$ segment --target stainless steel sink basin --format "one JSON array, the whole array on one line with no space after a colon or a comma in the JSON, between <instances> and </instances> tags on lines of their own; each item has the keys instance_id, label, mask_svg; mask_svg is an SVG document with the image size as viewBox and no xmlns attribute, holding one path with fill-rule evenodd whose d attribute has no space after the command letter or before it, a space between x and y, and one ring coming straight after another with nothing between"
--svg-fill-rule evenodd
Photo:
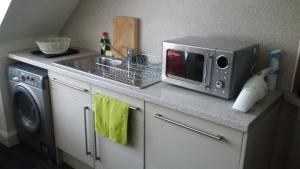
<instances>
[{"instance_id":1,"label":"stainless steel sink basin","mask_svg":"<svg viewBox=\"0 0 300 169\"><path fill-rule=\"evenodd\" d=\"M95 63L99 64L103 64L103 65L115 67L122 64L123 62L124 64L124 60L113 59L108 57L104 57L103 56L96 58L97 60L97 62Z\"/></svg>"},{"instance_id":2,"label":"stainless steel sink basin","mask_svg":"<svg viewBox=\"0 0 300 169\"><path fill-rule=\"evenodd\" d=\"M143 88L160 81L161 79L161 63L149 63L150 57L147 61L146 55L141 56L143 63L142 63L137 56L135 59L135 62L129 62L125 59L120 59L103 56L92 55L84 57L77 58L64 60L55 62L54 64L72 69L98 77L103 78L109 79L115 81L139 88Z\"/></svg>"}]
</instances>

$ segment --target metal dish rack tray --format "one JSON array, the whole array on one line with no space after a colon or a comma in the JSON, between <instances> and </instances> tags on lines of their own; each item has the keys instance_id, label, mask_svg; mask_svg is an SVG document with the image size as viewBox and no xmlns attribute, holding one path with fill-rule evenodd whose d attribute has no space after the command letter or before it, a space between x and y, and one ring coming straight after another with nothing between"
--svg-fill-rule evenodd
<instances>
[{"instance_id":1,"label":"metal dish rack tray","mask_svg":"<svg viewBox=\"0 0 300 169\"><path fill-rule=\"evenodd\" d=\"M101 69L103 77L127 84L133 86L141 88L145 87L160 81L161 79L161 70L162 66L161 62L161 58L160 58L156 56L144 54L140 54L138 55L134 55L131 59L122 61L122 64L116 65L113 66L100 63L97 62L96 65Z\"/></svg>"}]
</instances>

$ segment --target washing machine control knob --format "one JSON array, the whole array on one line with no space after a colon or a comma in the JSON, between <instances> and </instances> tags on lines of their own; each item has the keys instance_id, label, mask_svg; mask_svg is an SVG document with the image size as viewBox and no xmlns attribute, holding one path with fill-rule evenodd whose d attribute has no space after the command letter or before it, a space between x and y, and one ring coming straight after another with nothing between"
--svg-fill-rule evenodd
<instances>
[{"instance_id":1,"label":"washing machine control knob","mask_svg":"<svg viewBox=\"0 0 300 169\"><path fill-rule=\"evenodd\" d=\"M215 83L216 88L220 89L224 87L224 82L219 80L220 81L216 81L216 85Z\"/></svg>"},{"instance_id":2,"label":"washing machine control knob","mask_svg":"<svg viewBox=\"0 0 300 169\"><path fill-rule=\"evenodd\" d=\"M12 79L15 81L19 81L19 77L13 77Z\"/></svg>"}]
</instances>

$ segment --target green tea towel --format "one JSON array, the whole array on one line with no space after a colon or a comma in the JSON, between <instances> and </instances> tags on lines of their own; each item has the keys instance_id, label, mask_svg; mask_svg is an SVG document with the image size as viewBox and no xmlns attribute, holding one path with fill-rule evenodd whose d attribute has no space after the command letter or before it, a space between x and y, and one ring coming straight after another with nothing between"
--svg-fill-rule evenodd
<instances>
[{"instance_id":1,"label":"green tea towel","mask_svg":"<svg viewBox=\"0 0 300 169\"><path fill-rule=\"evenodd\" d=\"M108 108L109 103L109 99L106 99L106 97L99 94L94 94L93 97L94 116L95 127L96 133L105 137L108 137L109 135L108 130L109 126L109 112ZM107 106L104 106L102 105L106 105Z\"/></svg>"},{"instance_id":2,"label":"green tea towel","mask_svg":"<svg viewBox=\"0 0 300 169\"><path fill-rule=\"evenodd\" d=\"M128 119L129 105L127 104L112 98L111 98L97 93L93 95L93 102L95 115L94 116L96 133L103 136L108 138L113 141L122 144L127 144L128 123Z\"/></svg>"}]
</instances>

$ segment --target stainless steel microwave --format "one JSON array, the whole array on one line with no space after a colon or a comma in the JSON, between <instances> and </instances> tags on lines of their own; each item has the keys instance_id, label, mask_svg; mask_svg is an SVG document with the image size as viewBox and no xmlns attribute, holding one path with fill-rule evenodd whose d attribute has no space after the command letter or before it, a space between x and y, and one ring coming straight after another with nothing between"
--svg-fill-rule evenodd
<instances>
[{"instance_id":1,"label":"stainless steel microwave","mask_svg":"<svg viewBox=\"0 0 300 169\"><path fill-rule=\"evenodd\" d=\"M240 41L221 38L184 37L177 39L165 41L163 43L162 79L165 82L180 86L205 93L227 99L230 99L237 96L246 80L251 76L251 71L254 65L256 53L258 48L257 44Z\"/></svg>"}]
</instances>

